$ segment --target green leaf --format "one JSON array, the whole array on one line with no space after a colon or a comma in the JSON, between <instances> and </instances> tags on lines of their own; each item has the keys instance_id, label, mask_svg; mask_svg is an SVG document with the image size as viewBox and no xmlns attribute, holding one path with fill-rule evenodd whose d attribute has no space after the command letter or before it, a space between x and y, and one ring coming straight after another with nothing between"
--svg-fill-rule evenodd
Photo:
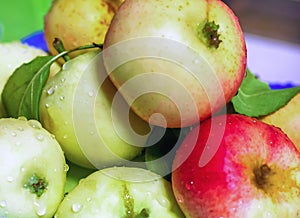
<instances>
[{"instance_id":1,"label":"green leaf","mask_svg":"<svg viewBox=\"0 0 300 218\"><path fill-rule=\"evenodd\" d=\"M68 51L64 51L55 56L45 56L37 57L30 62L22 65L14 71L6 83L2 92L2 100L3 104L8 116L16 118L24 116L28 119L34 119L39 120L39 103L42 90L45 84L48 79L50 70L50 66L58 59L65 56L69 53L79 50L94 48L103 48L102 44L94 44L81 46L77 48Z\"/></svg>"},{"instance_id":2,"label":"green leaf","mask_svg":"<svg viewBox=\"0 0 300 218\"><path fill-rule=\"evenodd\" d=\"M253 74L247 69L247 74L242 83L238 91L237 95L232 98L232 101L234 109L237 113L242 114L253 117L257 117L267 115L274 112L282 107L288 103L296 94L300 93L300 86L296 87L283 89L273 90L270 88L268 84L261 81Z\"/></svg>"},{"instance_id":3,"label":"green leaf","mask_svg":"<svg viewBox=\"0 0 300 218\"><path fill-rule=\"evenodd\" d=\"M52 59L55 57L52 56L40 56L42 57L37 57L30 62L22 65L16 70L8 80L5 86L2 94L2 98L4 105L5 109L10 117L15 117L24 116L28 119L39 119L39 101L42 89L46 82L49 76L50 68L51 64L53 63Z\"/></svg>"}]
</instances>

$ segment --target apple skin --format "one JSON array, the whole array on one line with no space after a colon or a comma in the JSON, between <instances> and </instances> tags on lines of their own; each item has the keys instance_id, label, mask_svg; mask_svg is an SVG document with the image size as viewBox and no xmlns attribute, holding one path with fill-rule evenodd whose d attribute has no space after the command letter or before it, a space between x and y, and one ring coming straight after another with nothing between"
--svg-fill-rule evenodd
<instances>
[{"instance_id":1,"label":"apple skin","mask_svg":"<svg viewBox=\"0 0 300 218\"><path fill-rule=\"evenodd\" d=\"M41 122L45 129L55 135L63 150L67 159L71 162L83 167L94 169L98 169L110 166L123 165L140 154L147 139L147 134L150 130L149 125L128 109L128 114L123 114L122 112L126 112L126 107L129 108L123 98L119 99L118 104L118 108L112 106L117 91L108 78L106 72L101 70L98 63L100 53L97 51L89 51L74 58L64 64L61 71L49 80L42 91L39 110ZM143 135L137 140L130 132L131 127L137 134ZM131 126L127 125L126 120L127 116L129 117ZM121 114L117 112L112 114L115 110L121 110Z\"/></svg>"},{"instance_id":2,"label":"apple skin","mask_svg":"<svg viewBox=\"0 0 300 218\"><path fill-rule=\"evenodd\" d=\"M59 38L64 44L65 50L69 50L84 45L94 43L103 43L106 32L115 13L120 3L120 0L75 0L71 1L67 0L54 0L44 19L44 31L46 43L51 54L58 54L52 44L55 38ZM80 51L70 54L70 58L83 53Z\"/></svg>"},{"instance_id":3,"label":"apple skin","mask_svg":"<svg viewBox=\"0 0 300 218\"><path fill-rule=\"evenodd\" d=\"M300 94L298 94L293 98L284 106L278 110L266 116L260 118L260 120L271 125L274 125L282 129L294 143L299 151L300 151L300 134L299 136L300 128Z\"/></svg>"},{"instance_id":4,"label":"apple skin","mask_svg":"<svg viewBox=\"0 0 300 218\"><path fill-rule=\"evenodd\" d=\"M160 176L148 170L142 168L128 167L113 167L100 170L95 172L80 181L79 185L74 188L63 200L58 209L55 216L56 218L79 217L103 217L107 218L118 217L152 217L177 218L184 217L178 206L173 194L171 184L166 180ZM149 216L142 216L139 213L144 209L148 210Z\"/></svg>"},{"instance_id":5,"label":"apple skin","mask_svg":"<svg viewBox=\"0 0 300 218\"><path fill-rule=\"evenodd\" d=\"M64 155L59 144L49 132L42 128L40 123L34 120L27 120L23 118L16 119L12 118L2 118L0 121L0 150L0 217L20 217L24 218L43 217L52 217L64 196L64 189L66 178L66 171L67 167ZM28 182L30 177L34 174L48 183L46 189L39 198L35 193L32 193L23 186Z\"/></svg>"},{"instance_id":6,"label":"apple skin","mask_svg":"<svg viewBox=\"0 0 300 218\"><path fill-rule=\"evenodd\" d=\"M181 0L161 0L157 1L147 0L126 0L115 15L107 32L104 44L104 61L113 84L118 88L135 113L146 121L154 125L173 128L189 126L207 118L213 113L221 109L236 93L245 74L246 62L246 47L243 33L238 20L230 8L221 1L217 0L204 1L194 0L185 2ZM222 41L217 48L208 46L203 32L199 31L207 21L214 22L219 26L218 33ZM154 50L157 52L153 55L134 60L130 59L126 63L122 62L123 55L128 56L136 50L139 55L143 50L145 55ZM152 78L136 82L135 87L127 85L125 89L123 85L135 78L142 78L147 74ZM166 57L159 55L165 51L170 55L178 54L174 57L179 59L177 64L164 59ZM144 43L130 47L125 43L145 38ZM162 114L165 119L151 119L154 113ZM185 49L195 52L195 56L184 56ZM116 46L125 51L119 55L113 51ZM188 71L192 65L198 69L192 72ZM186 93L191 97L191 103L187 103ZM148 89L152 90L146 94L142 92ZM111 66L112 58L116 66ZM197 70L203 70L199 76ZM165 76L164 80L160 79L163 74ZM149 42L149 38L157 40ZM173 84L175 80L180 84ZM136 99L137 92L141 92ZM197 57L202 60L192 59ZM174 47L180 48L174 51ZM181 63L184 67L178 67Z\"/></svg>"},{"instance_id":7,"label":"apple skin","mask_svg":"<svg viewBox=\"0 0 300 218\"><path fill-rule=\"evenodd\" d=\"M38 56L46 56L47 54L46 52L38 48L25 44L24 44L19 41L13 41L9 42L0 43L0 93L2 93L3 89L8 78L12 75L15 70L23 64L29 62ZM50 77L51 77L60 70L59 64L55 63L50 67ZM0 98L0 118L7 117L7 115L2 103L2 98Z\"/></svg>"},{"instance_id":8,"label":"apple skin","mask_svg":"<svg viewBox=\"0 0 300 218\"><path fill-rule=\"evenodd\" d=\"M233 114L215 116L215 122L219 123L214 131L211 131L212 119L208 119L192 130L178 150L173 163L172 184L175 196L185 216L189 218L214 217L298 217L300 212L299 200L300 196L300 154L290 139L278 128L264 123L256 119L242 115ZM205 166L199 167L199 161L205 147L206 149L216 147L217 151L211 160ZM213 144L213 140L221 135L220 144ZM209 138L211 139L209 148L206 146ZM196 143L189 143L198 137ZM192 152L186 159L186 152Z\"/></svg>"}]
</instances>

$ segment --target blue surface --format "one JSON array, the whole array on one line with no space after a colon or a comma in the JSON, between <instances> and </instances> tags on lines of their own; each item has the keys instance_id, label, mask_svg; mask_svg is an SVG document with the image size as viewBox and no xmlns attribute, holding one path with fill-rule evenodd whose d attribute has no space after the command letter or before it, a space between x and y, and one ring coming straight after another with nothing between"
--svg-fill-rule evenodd
<instances>
[{"instance_id":1,"label":"blue surface","mask_svg":"<svg viewBox=\"0 0 300 218\"><path fill-rule=\"evenodd\" d=\"M47 52L48 52L48 49L47 44L45 40L43 31L37 31L39 32L35 32L27 36L22 39L21 40L22 43L37 47Z\"/></svg>"}]
</instances>

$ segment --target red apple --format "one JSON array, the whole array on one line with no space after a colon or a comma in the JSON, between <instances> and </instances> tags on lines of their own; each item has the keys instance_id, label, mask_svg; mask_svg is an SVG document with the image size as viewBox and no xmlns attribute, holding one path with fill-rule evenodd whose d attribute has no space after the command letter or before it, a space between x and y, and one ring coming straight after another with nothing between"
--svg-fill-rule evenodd
<instances>
[{"instance_id":1,"label":"red apple","mask_svg":"<svg viewBox=\"0 0 300 218\"><path fill-rule=\"evenodd\" d=\"M298 217L300 213L300 154L293 143L280 129L244 115L233 114L231 115L220 115L205 121L192 130L178 150L173 165L172 183L174 192L180 206L187 218L212 217ZM205 165L201 160L210 150L217 151L211 160ZM220 144L213 142L221 136ZM185 153L191 153L188 157ZM195 137L198 142L194 143Z\"/></svg>"},{"instance_id":2,"label":"red apple","mask_svg":"<svg viewBox=\"0 0 300 218\"><path fill-rule=\"evenodd\" d=\"M246 48L243 34L237 18L229 7L220 0L193 0L189 1L175 0L126 0L115 15L107 32L104 43L104 61L112 81L135 112L146 121L158 126L177 127L189 126L208 117L223 107L236 93L244 76L246 59ZM163 116L152 116L159 113Z\"/></svg>"}]
</instances>

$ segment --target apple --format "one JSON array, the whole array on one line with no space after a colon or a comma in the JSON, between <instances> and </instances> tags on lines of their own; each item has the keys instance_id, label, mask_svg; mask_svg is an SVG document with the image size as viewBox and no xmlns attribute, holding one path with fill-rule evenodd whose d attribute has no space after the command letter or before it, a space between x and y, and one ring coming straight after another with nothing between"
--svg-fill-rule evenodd
<instances>
[{"instance_id":1,"label":"apple","mask_svg":"<svg viewBox=\"0 0 300 218\"><path fill-rule=\"evenodd\" d=\"M64 189L66 178L67 167L63 151L53 135L44 129L38 121L34 120L26 120L23 116L18 119L12 118L0 118L0 150L0 217L22 217L26 218L39 217L52 217L64 196Z\"/></svg>"},{"instance_id":2,"label":"apple","mask_svg":"<svg viewBox=\"0 0 300 218\"><path fill-rule=\"evenodd\" d=\"M107 218L114 217L152 217L177 218L184 217L178 206L173 194L171 184L166 180L160 176L148 170L142 168L128 167L112 167L96 171L80 181L79 185L74 188L64 199L60 205L55 215L56 218L64 217L103 217Z\"/></svg>"},{"instance_id":3,"label":"apple","mask_svg":"<svg viewBox=\"0 0 300 218\"><path fill-rule=\"evenodd\" d=\"M177 151L173 164L172 183L174 194L185 216L189 218L196 217L280 217L298 217L300 213L299 201L300 197L300 154L293 143L279 128L262 122L257 119L237 114L219 115L205 121L191 131ZM210 160L203 162L205 158L212 150L214 154Z\"/></svg>"},{"instance_id":4,"label":"apple","mask_svg":"<svg viewBox=\"0 0 300 218\"><path fill-rule=\"evenodd\" d=\"M151 124L164 127L177 128L193 125L199 121L208 118L213 113L220 110L227 104L236 93L245 74L246 62L246 49L244 36L237 17L229 7L220 0L212 0L208 1L198 0L187 1L177 0L162 0L158 1L146 0L126 0L120 7L109 27L105 38L103 55L105 66L113 83L131 106L134 112L143 119Z\"/></svg>"},{"instance_id":5,"label":"apple","mask_svg":"<svg viewBox=\"0 0 300 218\"><path fill-rule=\"evenodd\" d=\"M71 162L83 167L100 169L106 167L118 165L131 164L131 160L140 154L147 139L150 129L149 125L133 113L123 98L117 94L117 91L108 78L104 68L101 63L101 52L97 51L89 51L74 58L64 64L61 71L58 73L47 82L41 95L39 111L42 125L50 132L55 135L63 150L67 159Z\"/></svg>"},{"instance_id":6,"label":"apple","mask_svg":"<svg viewBox=\"0 0 300 218\"><path fill-rule=\"evenodd\" d=\"M44 19L44 31L46 43L51 54L57 54L56 50L53 46L53 42L55 38L59 38L63 43L66 50L70 50L86 44L97 43L103 43L106 32L115 13L121 1L117 0L71 0L73 1L65 0L54 0ZM77 51L69 55L72 57L82 53L81 51Z\"/></svg>"},{"instance_id":7,"label":"apple","mask_svg":"<svg viewBox=\"0 0 300 218\"><path fill-rule=\"evenodd\" d=\"M294 143L299 151L300 151L300 134L299 136L300 128L300 94L298 94L288 102L285 106L274 112L266 116L260 117L260 120L264 122L269 124L274 125L282 129L289 137Z\"/></svg>"},{"instance_id":8,"label":"apple","mask_svg":"<svg viewBox=\"0 0 300 218\"><path fill-rule=\"evenodd\" d=\"M15 70L23 64L29 62L38 56L44 56L48 55L46 52L38 48L25 44L24 44L19 41L13 41L7 42L0 43L0 93L2 93L4 87L6 82ZM56 62L50 67L50 77L52 77L55 73L59 71L60 67ZM2 98L0 98L0 117L6 117L6 113L2 103Z\"/></svg>"}]
</instances>

